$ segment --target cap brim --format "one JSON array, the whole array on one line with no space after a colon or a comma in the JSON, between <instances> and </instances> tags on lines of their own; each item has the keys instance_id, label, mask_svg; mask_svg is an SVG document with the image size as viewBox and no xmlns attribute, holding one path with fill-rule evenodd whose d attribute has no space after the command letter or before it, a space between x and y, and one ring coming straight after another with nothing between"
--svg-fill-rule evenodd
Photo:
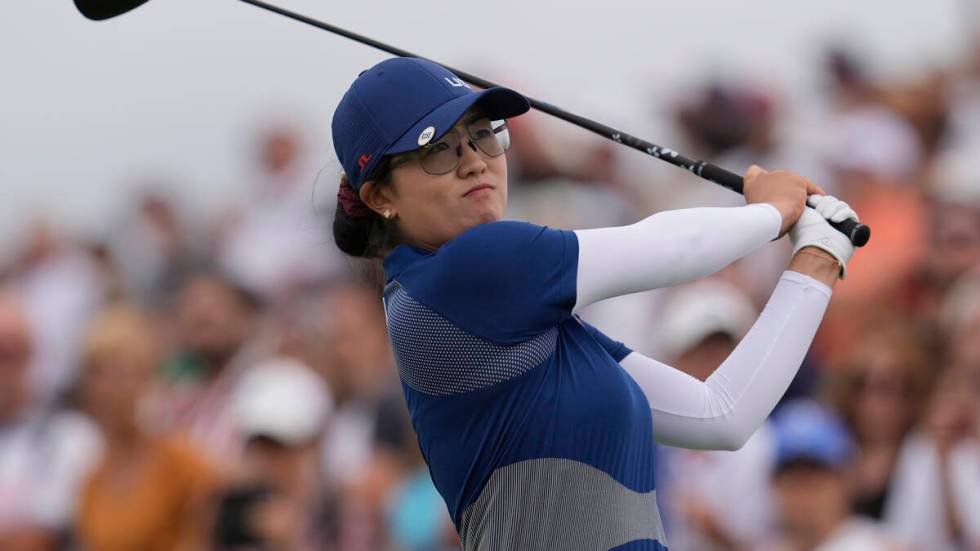
<instances>
[{"instance_id":1,"label":"cap brim","mask_svg":"<svg viewBox=\"0 0 980 551\"><path fill-rule=\"evenodd\" d=\"M841 470L843 463L831 459L826 457L822 457L817 454L805 453L800 453L778 458L774 466L774 473L777 474L784 472L793 466L804 465L814 468L821 468L827 471L837 471Z\"/></svg>"},{"instance_id":2,"label":"cap brim","mask_svg":"<svg viewBox=\"0 0 980 551\"><path fill-rule=\"evenodd\" d=\"M428 114L402 135L383 153L387 155L407 152L420 148L419 137L429 126L435 129L434 136L425 142L438 140L454 126L467 111L477 104L492 119L496 120L517 116L530 110L530 104L524 96L514 90L498 87L459 97L445 103Z\"/></svg>"}]
</instances>

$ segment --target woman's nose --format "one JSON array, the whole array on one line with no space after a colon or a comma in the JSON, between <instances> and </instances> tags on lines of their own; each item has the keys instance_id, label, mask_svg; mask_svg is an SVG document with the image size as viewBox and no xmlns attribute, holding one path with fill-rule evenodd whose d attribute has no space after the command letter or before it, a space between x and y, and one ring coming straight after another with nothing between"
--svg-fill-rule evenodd
<instances>
[{"instance_id":1,"label":"woman's nose","mask_svg":"<svg viewBox=\"0 0 980 551\"><path fill-rule=\"evenodd\" d=\"M462 142L458 147L457 153L460 157L459 172L460 177L465 178L472 174L479 174L485 171L487 167L485 160L472 140L465 140L468 147L464 147Z\"/></svg>"}]
</instances>

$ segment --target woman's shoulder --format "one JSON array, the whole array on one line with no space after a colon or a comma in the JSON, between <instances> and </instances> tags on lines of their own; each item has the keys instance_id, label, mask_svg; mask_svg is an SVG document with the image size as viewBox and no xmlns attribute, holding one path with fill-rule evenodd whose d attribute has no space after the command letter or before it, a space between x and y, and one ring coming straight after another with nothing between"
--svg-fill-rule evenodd
<instances>
[{"instance_id":1,"label":"woman's shoulder","mask_svg":"<svg viewBox=\"0 0 980 551\"><path fill-rule=\"evenodd\" d=\"M154 453L162 463L166 464L168 469L189 475L196 476L202 474L209 477L215 470L204 451L192 443L188 435L180 431L171 431L152 435L150 443Z\"/></svg>"},{"instance_id":2,"label":"woman's shoulder","mask_svg":"<svg viewBox=\"0 0 980 551\"><path fill-rule=\"evenodd\" d=\"M574 235L573 232L554 229L522 221L503 220L480 224L465 231L439 249L439 255L450 256L461 254L476 253L482 258L490 259L500 255L510 256L522 250L538 249L538 252L543 253L550 248L562 246L569 237Z\"/></svg>"},{"instance_id":3,"label":"woman's shoulder","mask_svg":"<svg viewBox=\"0 0 980 551\"><path fill-rule=\"evenodd\" d=\"M487 239L519 238L531 235L536 235L549 228L523 221L511 220L500 220L479 224L465 231L446 244L452 245Z\"/></svg>"},{"instance_id":4,"label":"woman's shoulder","mask_svg":"<svg viewBox=\"0 0 980 551\"><path fill-rule=\"evenodd\" d=\"M573 233L516 221L496 221L471 228L433 252L410 257L407 253L385 263L390 280L385 296L397 304L396 290L402 289L405 294L470 333L494 342L511 344L524 341L554 326L568 315L575 301L575 272L577 261L577 242Z\"/></svg>"},{"instance_id":5,"label":"woman's shoulder","mask_svg":"<svg viewBox=\"0 0 980 551\"><path fill-rule=\"evenodd\" d=\"M461 266L476 265L487 262L496 263L501 255L515 250L519 243L528 241L528 237L540 232L543 228L529 223L505 220L482 223L464 231L435 250L427 250L408 244L399 245L384 260L384 266L388 283L396 275L404 276L407 272L432 274L445 267L451 271L458 270Z\"/></svg>"}]
</instances>

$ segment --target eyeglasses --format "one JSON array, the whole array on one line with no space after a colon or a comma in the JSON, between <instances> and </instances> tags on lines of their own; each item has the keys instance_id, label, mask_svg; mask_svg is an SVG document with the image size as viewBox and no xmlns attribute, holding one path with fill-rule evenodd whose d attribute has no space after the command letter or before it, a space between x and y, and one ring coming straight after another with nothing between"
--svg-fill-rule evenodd
<instances>
[{"instance_id":1,"label":"eyeglasses","mask_svg":"<svg viewBox=\"0 0 980 551\"><path fill-rule=\"evenodd\" d=\"M413 160L418 160L424 171L431 175L440 175L449 173L458 168L463 152L464 143L475 151L479 151L491 158L500 156L509 148L510 142L506 121L502 120L493 120L483 117L471 121L463 126L467 137L465 141L458 128L449 131L442 139L396 159L389 164L389 170Z\"/></svg>"}]
</instances>

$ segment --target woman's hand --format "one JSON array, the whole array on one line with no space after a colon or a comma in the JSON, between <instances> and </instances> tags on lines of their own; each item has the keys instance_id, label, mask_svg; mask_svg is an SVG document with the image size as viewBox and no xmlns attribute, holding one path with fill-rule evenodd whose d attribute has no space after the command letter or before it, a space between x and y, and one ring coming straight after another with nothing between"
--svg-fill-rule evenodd
<instances>
[{"instance_id":1,"label":"woman's hand","mask_svg":"<svg viewBox=\"0 0 980 551\"><path fill-rule=\"evenodd\" d=\"M826 195L824 190L804 177L788 171L777 171L769 172L753 164L744 175L744 194L747 203L768 203L772 205L781 213L783 220L779 236L783 236L798 220L804 211L807 198L811 194Z\"/></svg>"},{"instance_id":2,"label":"woman's hand","mask_svg":"<svg viewBox=\"0 0 980 551\"><path fill-rule=\"evenodd\" d=\"M848 218L858 221L858 215L844 202L832 196L826 195L813 195L808 198L807 203L808 207L790 231L789 235L794 254L790 269L809 275L832 287L838 276L843 280L846 276L846 265L854 252L854 248L849 239L830 225L828 221L840 222ZM833 262L836 266L832 279L825 265L822 269L802 257L815 255Z\"/></svg>"}]
</instances>

